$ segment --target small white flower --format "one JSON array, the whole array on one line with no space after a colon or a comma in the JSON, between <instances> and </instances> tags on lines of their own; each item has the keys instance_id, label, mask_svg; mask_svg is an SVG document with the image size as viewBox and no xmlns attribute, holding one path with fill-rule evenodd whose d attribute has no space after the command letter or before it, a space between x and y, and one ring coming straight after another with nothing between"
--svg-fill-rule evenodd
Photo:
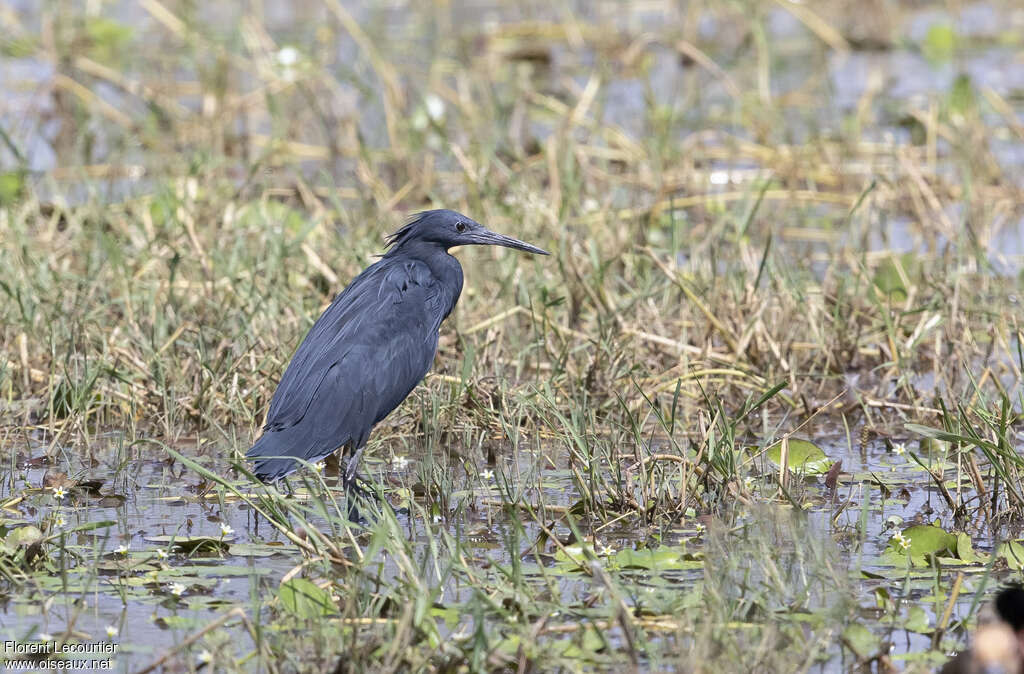
<instances>
[{"instance_id":1,"label":"small white flower","mask_svg":"<svg viewBox=\"0 0 1024 674\"><path fill-rule=\"evenodd\" d=\"M313 464L313 468L315 472L319 473L323 473L325 466L324 462L320 462Z\"/></svg>"},{"instance_id":2,"label":"small white flower","mask_svg":"<svg viewBox=\"0 0 1024 674\"><path fill-rule=\"evenodd\" d=\"M186 590L186 586L181 583L172 583L169 588L170 592L174 595L180 597Z\"/></svg>"},{"instance_id":3,"label":"small white flower","mask_svg":"<svg viewBox=\"0 0 1024 674\"><path fill-rule=\"evenodd\" d=\"M286 68L293 66L299 61L299 53L297 49L291 46L285 46L277 52L276 58L279 65Z\"/></svg>"},{"instance_id":4,"label":"small white flower","mask_svg":"<svg viewBox=\"0 0 1024 674\"><path fill-rule=\"evenodd\" d=\"M129 552L129 546L122 544L115 549L115 553L125 555Z\"/></svg>"},{"instance_id":5,"label":"small white flower","mask_svg":"<svg viewBox=\"0 0 1024 674\"><path fill-rule=\"evenodd\" d=\"M443 118L446 110L445 102L441 98L432 93L425 96L424 101L426 112L428 116L432 121L437 122Z\"/></svg>"},{"instance_id":6,"label":"small white flower","mask_svg":"<svg viewBox=\"0 0 1024 674\"><path fill-rule=\"evenodd\" d=\"M66 495L66 490L62 486L58 486L53 488L53 495L55 499L59 500L63 499Z\"/></svg>"},{"instance_id":7,"label":"small white flower","mask_svg":"<svg viewBox=\"0 0 1024 674\"><path fill-rule=\"evenodd\" d=\"M892 538L898 545L904 551L908 550L911 544L911 539L904 536L902 532L897 531Z\"/></svg>"},{"instance_id":8,"label":"small white flower","mask_svg":"<svg viewBox=\"0 0 1024 674\"><path fill-rule=\"evenodd\" d=\"M480 478L486 481L490 481L494 479L495 475L493 470L487 469L480 472Z\"/></svg>"},{"instance_id":9,"label":"small white flower","mask_svg":"<svg viewBox=\"0 0 1024 674\"><path fill-rule=\"evenodd\" d=\"M730 181L730 175L728 171L722 170L714 170L709 176L709 180L712 185L717 185L719 186L728 184Z\"/></svg>"},{"instance_id":10,"label":"small white flower","mask_svg":"<svg viewBox=\"0 0 1024 674\"><path fill-rule=\"evenodd\" d=\"M112 625L108 625L105 629L106 635L107 633L108 638L112 638L118 635L118 629Z\"/></svg>"},{"instance_id":11,"label":"small white flower","mask_svg":"<svg viewBox=\"0 0 1024 674\"><path fill-rule=\"evenodd\" d=\"M40 633L39 632L38 637L40 641L48 642L53 640L53 636L51 634L47 633Z\"/></svg>"},{"instance_id":12,"label":"small white flower","mask_svg":"<svg viewBox=\"0 0 1024 674\"><path fill-rule=\"evenodd\" d=\"M391 461L392 467L399 470L404 469L408 465L409 461L406 457L402 456L394 456Z\"/></svg>"},{"instance_id":13,"label":"small white flower","mask_svg":"<svg viewBox=\"0 0 1024 674\"><path fill-rule=\"evenodd\" d=\"M297 71L301 55L295 47L287 46L280 49L275 56L281 77L285 82L295 82Z\"/></svg>"},{"instance_id":14,"label":"small white flower","mask_svg":"<svg viewBox=\"0 0 1024 674\"><path fill-rule=\"evenodd\" d=\"M905 443L899 442L901 443L894 443L892 447L892 451L898 456L902 456L906 453L907 449Z\"/></svg>"},{"instance_id":15,"label":"small white flower","mask_svg":"<svg viewBox=\"0 0 1024 674\"><path fill-rule=\"evenodd\" d=\"M751 476L746 476L743 481L744 490L748 492L752 490L755 484L755 479Z\"/></svg>"},{"instance_id":16,"label":"small white flower","mask_svg":"<svg viewBox=\"0 0 1024 674\"><path fill-rule=\"evenodd\" d=\"M611 545L603 544L598 552L599 556L604 556L606 557L614 555L616 551Z\"/></svg>"},{"instance_id":17,"label":"small white flower","mask_svg":"<svg viewBox=\"0 0 1024 674\"><path fill-rule=\"evenodd\" d=\"M233 528L226 523L221 523L220 527L220 531L221 537L226 537L232 535L234 532Z\"/></svg>"},{"instance_id":18,"label":"small white flower","mask_svg":"<svg viewBox=\"0 0 1024 674\"><path fill-rule=\"evenodd\" d=\"M212 661L213 657L211 653L205 649L199 653L198 657L198 661L204 664L208 664Z\"/></svg>"},{"instance_id":19,"label":"small white flower","mask_svg":"<svg viewBox=\"0 0 1024 674\"><path fill-rule=\"evenodd\" d=\"M53 524L58 527L62 527L67 524L66 519L63 515L58 513L54 516L53 520Z\"/></svg>"},{"instance_id":20,"label":"small white flower","mask_svg":"<svg viewBox=\"0 0 1024 674\"><path fill-rule=\"evenodd\" d=\"M162 560L167 559L169 555L166 549L157 549L156 554L157 558Z\"/></svg>"},{"instance_id":21,"label":"small white flower","mask_svg":"<svg viewBox=\"0 0 1024 674\"><path fill-rule=\"evenodd\" d=\"M706 526L700 522L695 523L695 528L696 536L698 537L702 536L706 530Z\"/></svg>"}]
</instances>

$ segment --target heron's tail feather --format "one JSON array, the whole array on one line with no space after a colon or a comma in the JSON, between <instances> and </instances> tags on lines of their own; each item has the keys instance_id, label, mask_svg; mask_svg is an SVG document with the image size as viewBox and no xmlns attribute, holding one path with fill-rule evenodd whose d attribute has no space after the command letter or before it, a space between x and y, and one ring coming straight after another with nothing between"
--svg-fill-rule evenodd
<instances>
[{"instance_id":1,"label":"heron's tail feather","mask_svg":"<svg viewBox=\"0 0 1024 674\"><path fill-rule=\"evenodd\" d=\"M254 473L259 480L267 484L275 482L300 468L302 464L292 458L280 458L291 456L303 458L303 450L283 441L276 432L265 432L247 452L246 458L254 462Z\"/></svg>"}]
</instances>

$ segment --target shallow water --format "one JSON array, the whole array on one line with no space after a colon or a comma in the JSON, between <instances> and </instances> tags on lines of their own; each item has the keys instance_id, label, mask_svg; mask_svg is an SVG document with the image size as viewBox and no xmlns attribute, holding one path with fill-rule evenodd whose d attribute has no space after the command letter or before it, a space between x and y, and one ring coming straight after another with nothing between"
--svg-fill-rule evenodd
<instances>
[{"instance_id":1,"label":"shallow water","mask_svg":"<svg viewBox=\"0 0 1024 674\"><path fill-rule=\"evenodd\" d=\"M295 547L244 504L199 495L200 478L146 442L126 447L117 433L95 438L88 462L59 451L53 464L45 465L45 446L35 444L0 493L0 503L18 495L25 498L3 510L5 528L63 517L65 530L90 522L111 522L107 527L72 535L66 548L83 556L81 565L68 558L65 577L37 573L0 607L0 629L7 637L36 638L73 632L81 641L105 640L108 626L118 631L111 641L120 645L117 663L120 670L136 669L236 605L250 610L252 584L271 589L302 559ZM925 523L947 510L930 480L908 455L894 454L882 439L849 447L843 430L822 423L810 430L830 459L841 459L847 476L835 493L824 486L822 476L793 482L790 493L802 503L805 515L785 525L759 518L760 505L733 520L731 526L742 531L745 521L760 529L775 530L773 563L799 575L820 573L807 559L820 554L842 575L834 581L852 587L863 605L870 605L875 590L923 609L932 628L942 607L929 598L935 583L934 572L919 569L909 576L881 559L892 533L915 522ZM499 459L492 475L456 477L451 506L461 514L426 523L401 510L398 518L417 554L428 559L430 540L444 527L482 569L489 563L510 564L509 523L497 483L505 476L541 486L524 490L524 501L566 507L576 498L564 451L546 447L539 456L527 451ZM686 552L700 555L720 533L721 519L688 516L667 529L636 526L634 518L600 530L599 543L618 551L644 547L656 534L663 546L685 545ZM662 592L685 594L708 582L703 562L686 569L622 571L651 602ZM522 560L527 581L541 586L554 575L564 603L575 606L594 591L594 580L557 565L548 549L543 575L531 559ZM366 475L383 485L398 504L419 479L423 457L408 456L409 464L369 457ZM928 651L931 637L885 624L886 613L862 622L892 642L892 657ZM163 560L157 551L171 548L157 536L208 536L232 544L223 554L191 555L173 551ZM221 448L213 444L177 448L220 474L231 474ZM775 468L768 462L764 462L764 479L756 479L751 491L755 502L775 502ZM984 575L977 565L969 574L953 617L966 616ZM63 475L102 483L89 494L70 487L58 504L51 485L63 483ZM440 597L447 606L458 606L475 590L449 579ZM994 542L983 522L966 525L976 550L991 551ZM746 584L762 583L764 570L753 561L726 573L741 573ZM831 592L821 588L809 604L830 611ZM530 517L520 517L528 541L541 533ZM398 572L388 557L380 560L380 577L385 580ZM844 655L836 645L822 671L844 663ZM809 550L807 536L824 545L824 552ZM862 545L857 545L856 527L867 526ZM87 571L96 564L101 576L91 580ZM946 581L959 569L943 570ZM249 641L243 630L236 630L239 640ZM558 527L559 536L569 535L568 528ZM884 498L879 481L891 491ZM185 586L177 597L174 582ZM705 521L712 529L697 532ZM222 536L225 523L234 531ZM957 475L948 468L947 482Z\"/></svg>"}]
</instances>

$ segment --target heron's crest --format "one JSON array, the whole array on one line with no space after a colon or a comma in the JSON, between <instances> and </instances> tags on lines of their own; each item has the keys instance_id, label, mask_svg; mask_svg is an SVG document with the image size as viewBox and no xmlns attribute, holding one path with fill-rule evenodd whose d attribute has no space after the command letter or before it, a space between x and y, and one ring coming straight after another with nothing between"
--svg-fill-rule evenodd
<instances>
[{"instance_id":1,"label":"heron's crest","mask_svg":"<svg viewBox=\"0 0 1024 674\"><path fill-rule=\"evenodd\" d=\"M386 237L386 252L389 252L402 243L413 231L416 227L430 211L422 211L422 212L411 214L407 219L405 224L399 229Z\"/></svg>"}]
</instances>

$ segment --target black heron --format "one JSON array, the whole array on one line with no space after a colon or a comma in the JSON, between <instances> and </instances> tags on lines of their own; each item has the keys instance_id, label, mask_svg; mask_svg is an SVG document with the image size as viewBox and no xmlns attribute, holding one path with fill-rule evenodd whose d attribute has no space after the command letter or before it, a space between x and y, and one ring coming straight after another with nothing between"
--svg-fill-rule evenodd
<instances>
[{"instance_id":1,"label":"black heron","mask_svg":"<svg viewBox=\"0 0 1024 674\"><path fill-rule=\"evenodd\" d=\"M320 316L295 352L273 396L262 435L248 451L246 457L254 462L254 474L265 483L275 482L301 466L292 457L316 463L345 445L353 451L342 476L347 487L354 485L359 460L372 428L394 410L426 375L437 353L440 325L455 306L463 286L463 268L447 250L460 245L498 245L547 256L546 250L491 231L471 219L452 210L434 210L421 213L387 239L388 249L380 259L357 276Z\"/></svg>"}]
</instances>

